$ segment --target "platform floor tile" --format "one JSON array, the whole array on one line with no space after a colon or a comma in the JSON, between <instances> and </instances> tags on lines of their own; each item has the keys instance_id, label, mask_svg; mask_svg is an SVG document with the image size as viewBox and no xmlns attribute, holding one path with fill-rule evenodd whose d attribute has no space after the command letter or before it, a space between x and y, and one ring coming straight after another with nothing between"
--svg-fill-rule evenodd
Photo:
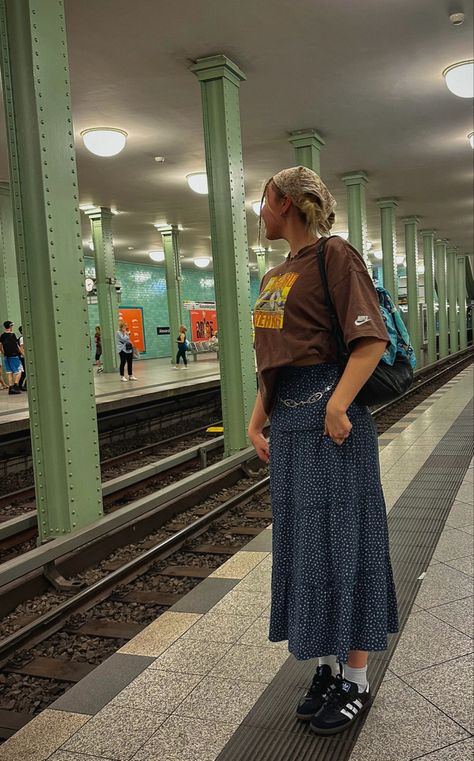
<instances>
[{"instance_id":1,"label":"platform floor tile","mask_svg":"<svg viewBox=\"0 0 474 761\"><path fill-rule=\"evenodd\" d=\"M179 706L175 715L186 716L206 720L212 717L215 721L227 723L240 723L254 705L267 686L267 683L249 682L236 682L232 680L224 679L211 676L206 676Z\"/></svg>"},{"instance_id":2,"label":"platform floor tile","mask_svg":"<svg viewBox=\"0 0 474 761\"><path fill-rule=\"evenodd\" d=\"M374 703L350 757L350 761L408 761L462 739L468 739L468 732L399 678L396 677L381 685Z\"/></svg>"},{"instance_id":3,"label":"platform floor tile","mask_svg":"<svg viewBox=\"0 0 474 761\"><path fill-rule=\"evenodd\" d=\"M133 709L127 706L113 705L108 705L92 718L69 740L62 746L61 750L94 755L117 761L129 761L132 757L162 724L167 718L167 714Z\"/></svg>"},{"instance_id":4,"label":"platform floor tile","mask_svg":"<svg viewBox=\"0 0 474 761\"><path fill-rule=\"evenodd\" d=\"M470 596L453 602L438 606L433 607L428 609L431 615L447 623L453 628L462 633L474 638L474 622L473 618L474 604L474 597Z\"/></svg>"},{"instance_id":5,"label":"platform floor tile","mask_svg":"<svg viewBox=\"0 0 474 761\"><path fill-rule=\"evenodd\" d=\"M421 757L425 761L471 761L474 757L474 739L469 739L464 741L460 741L434 752L423 756L422 757L418 756L415 761L420 761Z\"/></svg>"},{"instance_id":6,"label":"platform floor tile","mask_svg":"<svg viewBox=\"0 0 474 761\"><path fill-rule=\"evenodd\" d=\"M197 621L201 618L201 614L170 612L166 612L158 619L148 626L133 639L121 648L118 652L138 655L153 656L157 657L163 652Z\"/></svg>"},{"instance_id":7,"label":"platform floor tile","mask_svg":"<svg viewBox=\"0 0 474 761\"><path fill-rule=\"evenodd\" d=\"M445 661L450 658L472 653L474 643L470 636L461 633L448 624L431 615L429 611L419 611L410 615L390 662L390 668L396 675L401 676ZM432 636L435 631L437 636Z\"/></svg>"},{"instance_id":8,"label":"platform floor tile","mask_svg":"<svg viewBox=\"0 0 474 761\"><path fill-rule=\"evenodd\" d=\"M406 675L403 680L469 732L474 733L474 699L473 660L471 656L465 656L450 660L442 664L423 669L414 674Z\"/></svg>"},{"instance_id":9,"label":"platform floor tile","mask_svg":"<svg viewBox=\"0 0 474 761\"><path fill-rule=\"evenodd\" d=\"M161 671L149 667L127 687L119 693L109 705L114 706L127 706L134 709L168 714L171 714L201 680L200 675Z\"/></svg>"},{"instance_id":10,"label":"platform floor tile","mask_svg":"<svg viewBox=\"0 0 474 761\"><path fill-rule=\"evenodd\" d=\"M20 730L4 745L0 747L0 761L44 761L90 719L88 715L46 709Z\"/></svg>"},{"instance_id":11,"label":"platform floor tile","mask_svg":"<svg viewBox=\"0 0 474 761\"><path fill-rule=\"evenodd\" d=\"M231 643L197 640L190 640L180 639L172 645L150 665L150 668L162 671L170 671L180 673L197 674L206 675L221 661L231 648Z\"/></svg>"},{"instance_id":12,"label":"platform floor tile","mask_svg":"<svg viewBox=\"0 0 474 761\"><path fill-rule=\"evenodd\" d=\"M209 720L191 719L187 717L171 716L133 758L133 761L182 761L214 761L218 755L235 731L237 723L226 723Z\"/></svg>"},{"instance_id":13,"label":"platform floor tile","mask_svg":"<svg viewBox=\"0 0 474 761\"><path fill-rule=\"evenodd\" d=\"M224 563L217 569L210 574L209 578L225 578L242 579L248 574L263 560L270 554L267 552L247 552L239 552Z\"/></svg>"}]
</instances>

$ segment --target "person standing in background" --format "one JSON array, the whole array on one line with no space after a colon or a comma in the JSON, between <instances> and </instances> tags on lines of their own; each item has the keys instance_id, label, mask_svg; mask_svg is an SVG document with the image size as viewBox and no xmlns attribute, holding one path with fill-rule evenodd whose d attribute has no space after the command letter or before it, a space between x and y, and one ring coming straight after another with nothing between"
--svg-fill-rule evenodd
<instances>
[{"instance_id":1,"label":"person standing in background","mask_svg":"<svg viewBox=\"0 0 474 761\"><path fill-rule=\"evenodd\" d=\"M118 330L116 334L116 347L120 357L120 366L119 370L121 381L126 382L127 378L125 378L125 365L127 365L128 377L128 380L138 380L133 374L133 345L130 339L130 332L128 326L124 321L120 321Z\"/></svg>"},{"instance_id":2,"label":"person standing in background","mask_svg":"<svg viewBox=\"0 0 474 761\"><path fill-rule=\"evenodd\" d=\"M101 360L102 349L101 338L101 329L99 325L96 325L95 330L94 340L95 344L95 362L97 369L97 373L103 373L103 366Z\"/></svg>"},{"instance_id":3,"label":"person standing in background","mask_svg":"<svg viewBox=\"0 0 474 761\"><path fill-rule=\"evenodd\" d=\"M18 339L18 345L20 353L20 359L22 366L22 370L20 378L18 385L21 391L27 391L26 378L26 370L24 350L24 339L22 333L22 326L19 326L20 335Z\"/></svg>"},{"instance_id":4,"label":"person standing in background","mask_svg":"<svg viewBox=\"0 0 474 761\"><path fill-rule=\"evenodd\" d=\"M184 367L187 368L187 362L186 351L188 347L188 343L186 338L186 334L187 328L183 325L181 325L179 334L177 338L178 349L176 359L176 364L175 369L179 369L180 365L180 359L183 359Z\"/></svg>"},{"instance_id":5,"label":"person standing in background","mask_svg":"<svg viewBox=\"0 0 474 761\"><path fill-rule=\"evenodd\" d=\"M22 365L20 359L20 350L18 344L18 340L12 329L14 323L8 320L3 323L5 329L0 338L0 351L5 356L4 365L8 380L9 394L22 394L18 384L22 370Z\"/></svg>"}]
</instances>

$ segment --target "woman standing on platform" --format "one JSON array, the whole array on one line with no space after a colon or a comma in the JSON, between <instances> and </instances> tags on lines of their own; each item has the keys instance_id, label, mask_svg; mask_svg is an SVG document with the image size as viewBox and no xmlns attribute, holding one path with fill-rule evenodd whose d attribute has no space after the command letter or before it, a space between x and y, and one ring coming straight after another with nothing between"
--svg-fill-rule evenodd
<instances>
[{"instance_id":1,"label":"woman standing on platform","mask_svg":"<svg viewBox=\"0 0 474 761\"><path fill-rule=\"evenodd\" d=\"M103 372L103 368L101 360L102 351L101 334L101 330L100 325L96 325L95 330L94 340L95 344L95 362L97 369L97 373Z\"/></svg>"},{"instance_id":2,"label":"woman standing on platform","mask_svg":"<svg viewBox=\"0 0 474 761\"><path fill-rule=\"evenodd\" d=\"M180 363L180 359L183 359L184 367L187 368L187 361L186 352L188 345L186 334L187 330L185 326L181 324L179 334L177 338L178 350L177 349L176 364L175 369L179 369Z\"/></svg>"},{"instance_id":3,"label":"woman standing on platform","mask_svg":"<svg viewBox=\"0 0 474 761\"><path fill-rule=\"evenodd\" d=\"M360 254L342 238L332 237L325 246L325 264L331 297L351 356L343 372L337 364L337 352L316 256L318 239L329 234L334 220L335 201L317 174L301 166L281 171L266 183L261 212L268 240L285 239L291 249L285 261L265 274L254 314L256 355L259 374L259 390L247 433L261 459L270 463L270 483L273 517L273 553L272 598L269 640L288 640L290 652L298 659L320 658L310 688L297 706L296 717L311 722L311 729L319 734L335 734L349 727L372 700L367 675L368 651L386 650L388 633L398 631L397 606L389 553L386 510L380 479L377 436L368 408L353 401L380 361L388 340L374 286ZM270 443L262 434L269 415L271 424Z\"/></svg>"},{"instance_id":4,"label":"woman standing on platform","mask_svg":"<svg viewBox=\"0 0 474 761\"><path fill-rule=\"evenodd\" d=\"M124 375L125 369L125 365L127 365L128 379L130 381L138 379L133 374L133 345L130 340L130 332L127 325L123 320L119 324L119 328L116 334L116 347L120 357L120 371L121 381L126 382L127 380Z\"/></svg>"}]
</instances>

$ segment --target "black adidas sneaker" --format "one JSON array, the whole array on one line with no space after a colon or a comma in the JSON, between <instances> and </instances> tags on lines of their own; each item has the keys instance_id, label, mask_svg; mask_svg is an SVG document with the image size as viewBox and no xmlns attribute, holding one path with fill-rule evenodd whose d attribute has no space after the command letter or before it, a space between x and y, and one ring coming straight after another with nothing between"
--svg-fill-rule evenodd
<instances>
[{"instance_id":1,"label":"black adidas sneaker","mask_svg":"<svg viewBox=\"0 0 474 761\"><path fill-rule=\"evenodd\" d=\"M369 685L364 692L360 693L357 684L345 680L340 676L336 676L334 686L327 694L323 704L311 720L310 729L320 735L332 735L346 730L372 702Z\"/></svg>"},{"instance_id":2,"label":"black adidas sneaker","mask_svg":"<svg viewBox=\"0 0 474 761\"><path fill-rule=\"evenodd\" d=\"M325 664L317 667L312 683L307 693L299 702L296 713L296 717L304 721L309 721L317 711L319 711L323 704L327 693L335 686L336 682L329 665Z\"/></svg>"}]
</instances>

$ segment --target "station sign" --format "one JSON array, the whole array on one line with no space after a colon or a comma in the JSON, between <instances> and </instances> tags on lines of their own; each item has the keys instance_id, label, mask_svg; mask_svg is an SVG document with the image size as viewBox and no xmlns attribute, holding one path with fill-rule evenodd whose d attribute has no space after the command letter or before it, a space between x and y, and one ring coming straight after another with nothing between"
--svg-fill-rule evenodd
<instances>
[{"instance_id":1,"label":"station sign","mask_svg":"<svg viewBox=\"0 0 474 761\"><path fill-rule=\"evenodd\" d=\"M157 335L159 336L166 335L170 335L170 327L168 326L157 326L156 331L157 329Z\"/></svg>"}]
</instances>

